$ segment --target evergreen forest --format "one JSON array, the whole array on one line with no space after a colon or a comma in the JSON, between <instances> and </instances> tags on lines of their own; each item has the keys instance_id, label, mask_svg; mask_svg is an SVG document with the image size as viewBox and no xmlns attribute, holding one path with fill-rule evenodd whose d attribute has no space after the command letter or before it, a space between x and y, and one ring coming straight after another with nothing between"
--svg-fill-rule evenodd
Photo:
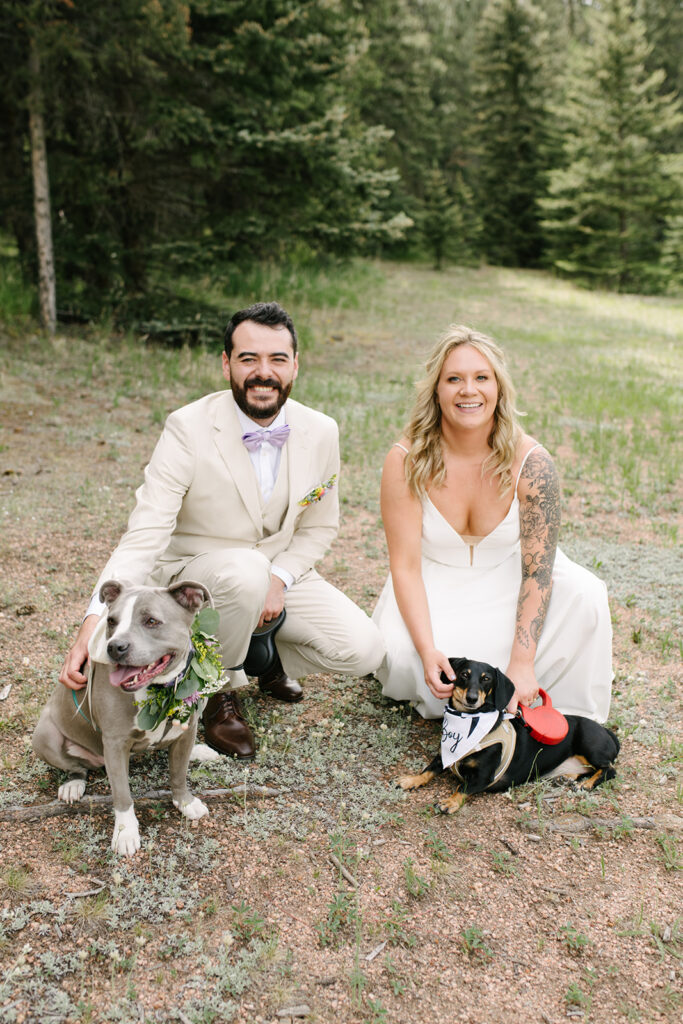
<instances>
[{"instance_id":1,"label":"evergreen forest","mask_svg":"<svg viewBox=\"0 0 683 1024\"><path fill-rule=\"evenodd\" d=\"M46 325L108 316L131 326L156 317L172 322L200 313L177 289L178 280L234 272L264 262L312 265L363 255L443 264L544 268L592 288L656 294L680 289L683 272L683 117L680 103L683 6L679 0L113 0L0 0L0 269L29 289Z\"/></svg>"}]
</instances>

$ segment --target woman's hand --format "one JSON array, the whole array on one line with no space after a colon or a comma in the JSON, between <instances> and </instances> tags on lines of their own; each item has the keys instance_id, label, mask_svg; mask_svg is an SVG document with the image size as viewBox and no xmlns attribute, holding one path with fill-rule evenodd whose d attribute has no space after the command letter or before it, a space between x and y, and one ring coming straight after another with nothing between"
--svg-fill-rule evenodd
<instances>
[{"instance_id":1,"label":"woman's hand","mask_svg":"<svg viewBox=\"0 0 683 1024\"><path fill-rule=\"evenodd\" d=\"M535 676L533 665L522 665L510 663L505 673L515 686L515 692L509 704L507 710L514 715L519 705L530 706L539 696L539 686Z\"/></svg>"},{"instance_id":2,"label":"woman's hand","mask_svg":"<svg viewBox=\"0 0 683 1024\"><path fill-rule=\"evenodd\" d=\"M455 680L455 674L447 657L441 652L435 649L431 649L420 655L423 663L425 681L428 687L438 700L447 700L453 692L453 685L445 685L440 678L442 671L446 674L447 678L453 681Z\"/></svg>"}]
</instances>

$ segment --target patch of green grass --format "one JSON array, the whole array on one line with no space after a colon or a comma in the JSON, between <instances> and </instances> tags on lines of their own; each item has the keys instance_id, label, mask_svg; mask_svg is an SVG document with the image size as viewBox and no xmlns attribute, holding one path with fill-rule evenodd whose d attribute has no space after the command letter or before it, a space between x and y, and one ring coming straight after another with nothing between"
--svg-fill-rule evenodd
<instances>
[{"instance_id":1,"label":"patch of green grass","mask_svg":"<svg viewBox=\"0 0 683 1024\"><path fill-rule=\"evenodd\" d=\"M405 887L409 895L417 899L419 899L428 893L430 889L430 884L429 880L422 876L416 871L414 863L410 856L403 861L403 871Z\"/></svg>"},{"instance_id":2,"label":"patch of green grass","mask_svg":"<svg viewBox=\"0 0 683 1024\"><path fill-rule=\"evenodd\" d=\"M20 896L28 893L32 890L34 883L31 872L27 867L16 865L7 865L0 873L0 891L3 889L16 896Z\"/></svg>"},{"instance_id":3,"label":"patch of green grass","mask_svg":"<svg viewBox=\"0 0 683 1024\"><path fill-rule=\"evenodd\" d=\"M519 869L516 861L510 853L503 851L492 851L492 865L494 871L507 877L513 877L517 874Z\"/></svg>"},{"instance_id":4,"label":"patch of green grass","mask_svg":"<svg viewBox=\"0 0 683 1024\"><path fill-rule=\"evenodd\" d=\"M231 914L231 924L234 934L243 942L248 942L252 939L262 935L266 928L266 924L265 920L259 912L254 910L248 906L243 899L239 903L233 906Z\"/></svg>"},{"instance_id":5,"label":"patch of green grass","mask_svg":"<svg viewBox=\"0 0 683 1024\"><path fill-rule=\"evenodd\" d=\"M464 952L471 958L476 959L487 960L493 958L493 952L487 942L484 934L478 925L473 925L466 928L461 932L460 939L460 945Z\"/></svg>"},{"instance_id":6,"label":"patch of green grass","mask_svg":"<svg viewBox=\"0 0 683 1024\"><path fill-rule=\"evenodd\" d=\"M316 923L315 927L321 947L337 947L347 940L350 934L354 931L359 920L358 906L355 892L348 890L339 890L333 896L328 906L326 919Z\"/></svg>"},{"instance_id":7,"label":"patch of green grass","mask_svg":"<svg viewBox=\"0 0 683 1024\"><path fill-rule=\"evenodd\" d=\"M589 938L575 928L571 922L560 927L558 931L558 936L564 944L569 952L576 954L583 952L588 946L592 944Z\"/></svg>"},{"instance_id":8,"label":"patch of green grass","mask_svg":"<svg viewBox=\"0 0 683 1024\"><path fill-rule=\"evenodd\" d=\"M393 945L399 945L408 948L412 948L417 941L414 935L407 931L406 925L410 920L410 915L406 907L398 900L394 899L391 904L390 911L385 918L383 924L383 930L389 942Z\"/></svg>"}]
</instances>

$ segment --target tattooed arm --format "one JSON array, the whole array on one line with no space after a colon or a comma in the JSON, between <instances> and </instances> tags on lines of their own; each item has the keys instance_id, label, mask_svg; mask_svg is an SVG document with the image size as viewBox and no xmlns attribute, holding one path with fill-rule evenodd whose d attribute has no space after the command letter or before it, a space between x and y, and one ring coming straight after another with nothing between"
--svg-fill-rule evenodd
<instances>
[{"instance_id":1,"label":"tattooed arm","mask_svg":"<svg viewBox=\"0 0 683 1024\"><path fill-rule=\"evenodd\" d=\"M514 713L518 703L531 704L538 692L534 663L537 645L543 628L552 589L552 574L560 524L561 503L559 481L552 459L546 450L538 447L532 451L524 465L518 487L520 506L520 524L522 579L517 605L515 635L506 675L515 683L516 691L508 709Z\"/></svg>"}]
</instances>

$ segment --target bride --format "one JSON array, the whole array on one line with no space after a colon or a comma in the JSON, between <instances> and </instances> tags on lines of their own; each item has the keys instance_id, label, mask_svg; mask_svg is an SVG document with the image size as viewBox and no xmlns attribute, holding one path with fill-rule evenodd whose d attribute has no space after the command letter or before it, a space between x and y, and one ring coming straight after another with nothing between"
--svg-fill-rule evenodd
<instances>
[{"instance_id":1,"label":"bride","mask_svg":"<svg viewBox=\"0 0 683 1024\"><path fill-rule=\"evenodd\" d=\"M405 434L388 452L382 476L381 506L390 559L390 573L373 615L389 652L376 674L387 697L413 701L422 717L440 717L453 687L442 680L455 678L447 658L462 657L490 663L504 670L516 687L509 711L537 699L539 686L548 692L558 710L604 722L608 715L611 689L611 622L605 586L596 576L567 558L557 546L561 506L560 487L553 461L543 446L521 430L514 405L515 395L501 349L488 337L461 325L453 325L432 351Z\"/></svg>"}]
</instances>

